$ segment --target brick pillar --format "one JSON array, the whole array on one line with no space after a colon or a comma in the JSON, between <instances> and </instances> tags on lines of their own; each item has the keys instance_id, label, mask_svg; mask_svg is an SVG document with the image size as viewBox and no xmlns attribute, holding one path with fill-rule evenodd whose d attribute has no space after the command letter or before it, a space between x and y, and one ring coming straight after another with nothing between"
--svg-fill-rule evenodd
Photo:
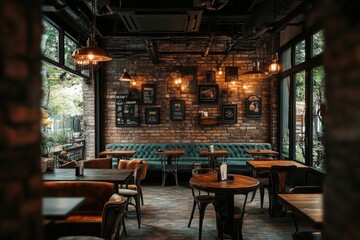
<instances>
[{"instance_id":1,"label":"brick pillar","mask_svg":"<svg viewBox=\"0 0 360 240\"><path fill-rule=\"evenodd\" d=\"M335 0L321 0L322 13L324 17L324 26L326 46L324 58L324 65L326 73L326 81L327 115L325 120L326 130L326 147L328 174L325 183L325 199L324 203L325 213L323 234L325 239L348 240L360 239L360 170L360 66L360 25L358 9L354 6L354 1L346 0L341 1Z\"/></svg>"},{"instance_id":2,"label":"brick pillar","mask_svg":"<svg viewBox=\"0 0 360 240\"><path fill-rule=\"evenodd\" d=\"M41 58L40 44L41 34L41 0L2 0L0 4L0 105L0 239L42 239L41 195L42 191L42 181L40 167L40 114L41 80L40 74Z\"/></svg>"}]
</instances>

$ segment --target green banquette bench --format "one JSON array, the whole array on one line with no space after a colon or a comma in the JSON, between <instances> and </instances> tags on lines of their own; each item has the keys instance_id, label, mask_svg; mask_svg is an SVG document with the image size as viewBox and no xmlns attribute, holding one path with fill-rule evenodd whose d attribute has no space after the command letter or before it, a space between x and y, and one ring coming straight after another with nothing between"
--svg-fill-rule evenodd
<instances>
[{"instance_id":1,"label":"green banquette bench","mask_svg":"<svg viewBox=\"0 0 360 240\"><path fill-rule=\"evenodd\" d=\"M199 156L199 150L208 150L210 145L214 145L214 150L227 150L229 154L227 161L228 167L233 170L239 170L248 168L247 167L245 162L253 157L249 154L245 153L244 150L249 149L272 149L271 143L198 143L112 143L105 146L106 150L112 149L113 150L135 150L136 152L132 158L148 160L148 170L160 170L160 157L154 154L159 150L181 149L185 150L185 155L180 158L179 163L179 170L191 171L193 168L195 163L199 163L204 167L208 167L208 158ZM114 164L116 164L116 160L114 158Z\"/></svg>"}]
</instances>

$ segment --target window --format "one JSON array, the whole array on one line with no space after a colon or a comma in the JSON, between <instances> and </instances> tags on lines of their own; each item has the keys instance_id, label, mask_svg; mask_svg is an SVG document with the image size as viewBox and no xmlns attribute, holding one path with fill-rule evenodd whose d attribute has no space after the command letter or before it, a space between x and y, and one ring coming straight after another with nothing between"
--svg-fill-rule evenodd
<instances>
[{"instance_id":1,"label":"window","mask_svg":"<svg viewBox=\"0 0 360 240\"><path fill-rule=\"evenodd\" d=\"M295 138L296 143L295 146L295 159L302 162L305 162L305 127L306 127L305 122L306 105L305 102L305 71L302 71L295 74L295 83L296 87L295 92L295 100L296 104L295 113L295 125L296 123Z\"/></svg>"},{"instance_id":2,"label":"window","mask_svg":"<svg viewBox=\"0 0 360 240\"><path fill-rule=\"evenodd\" d=\"M305 61L305 40L301 41L297 44L295 46L295 65L302 63Z\"/></svg>"},{"instance_id":3,"label":"window","mask_svg":"<svg viewBox=\"0 0 360 240\"><path fill-rule=\"evenodd\" d=\"M289 48L283 52L282 57L282 61L283 71L285 71L291 68L292 67L291 64L291 48Z\"/></svg>"},{"instance_id":4,"label":"window","mask_svg":"<svg viewBox=\"0 0 360 240\"><path fill-rule=\"evenodd\" d=\"M316 33L312 36L311 53L311 57L314 57L322 53L324 49L324 37L322 29L321 31L320 31Z\"/></svg>"},{"instance_id":5,"label":"window","mask_svg":"<svg viewBox=\"0 0 360 240\"><path fill-rule=\"evenodd\" d=\"M76 49L76 43L68 37L66 35L64 38L64 54L65 54L64 58L65 62L65 66L75 70L76 68L75 62L74 61L71 56L72 56L72 54Z\"/></svg>"},{"instance_id":6,"label":"window","mask_svg":"<svg viewBox=\"0 0 360 240\"><path fill-rule=\"evenodd\" d=\"M289 110L290 108L289 103L290 105L290 98L289 100L291 87L290 84L290 77L287 77L281 80L281 93L282 91L281 99L280 103L281 101L280 111L282 112L281 119L281 134L280 138L282 149L282 158L288 159L290 157L289 154L289 148L290 134L289 127L290 119L289 121L290 114Z\"/></svg>"},{"instance_id":7,"label":"window","mask_svg":"<svg viewBox=\"0 0 360 240\"><path fill-rule=\"evenodd\" d=\"M54 27L48 23L47 22L43 22L44 29L42 37L41 48L44 56L48 58L57 62L59 62L59 31Z\"/></svg>"},{"instance_id":8,"label":"window","mask_svg":"<svg viewBox=\"0 0 360 240\"><path fill-rule=\"evenodd\" d=\"M313 98L312 109L312 124L313 128L312 143L313 148L312 155L312 166L320 170L325 169L324 162L324 132L323 117L324 105L326 101L324 93L324 83L325 73L323 67L319 66L311 70L311 74L313 85L312 100Z\"/></svg>"},{"instance_id":9,"label":"window","mask_svg":"<svg viewBox=\"0 0 360 240\"><path fill-rule=\"evenodd\" d=\"M323 134L324 128L322 114L325 106L324 89L324 82L325 76L322 64L322 58L315 58L323 53L324 45L324 39L322 30L310 33L304 33L293 41L288 43L281 53L283 66L284 71L280 75L281 79L280 84L280 105L279 109L280 113L279 129L280 131L279 140L280 152L283 158L295 160L306 164L320 171L325 172ZM291 65L293 59L294 66ZM307 51L311 54L306 55Z\"/></svg>"}]
</instances>

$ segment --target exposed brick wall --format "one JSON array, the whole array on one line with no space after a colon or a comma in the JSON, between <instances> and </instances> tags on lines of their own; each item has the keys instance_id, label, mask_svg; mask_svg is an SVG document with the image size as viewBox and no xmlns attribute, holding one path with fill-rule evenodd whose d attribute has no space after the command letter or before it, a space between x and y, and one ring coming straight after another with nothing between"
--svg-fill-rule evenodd
<instances>
[{"instance_id":1,"label":"exposed brick wall","mask_svg":"<svg viewBox=\"0 0 360 240\"><path fill-rule=\"evenodd\" d=\"M231 53L222 66L224 71L224 66L239 66L239 80L234 87L231 83L225 82L225 75L216 74L216 84L219 84L220 94L219 104L213 105L197 104L197 94L182 94L175 85L174 81L176 77L175 68L181 66L197 67L196 77L198 83L206 83L206 71L212 70L216 72L216 64L222 56L205 57L189 55L185 56L167 56L175 60L162 61L156 66L147 58L137 58L133 56L128 56L126 62L131 75L136 75L136 88L140 92L142 83L156 83L156 105L140 106L140 113L142 117L141 126L133 128L115 127L115 94L120 93L128 93L129 83L117 81L124 69L125 59L114 60L106 64L102 78L105 83L104 95L105 101L105 116L104 120L105 128L105 144L109 143L166 142L271 142L275 147L277 106L276 101L276 79L267 79L247 81L241 79L240 74L251 69L254 51L248 53L238 53L233 57ZM220 104L238 104L238 113L237 124L224 124L209 127L200 126L198 122L198 111L208 111L210 116L220 117ZM258 119L245 118L245 98L252 94L262 96L262 116ZM186 121L174 122L170 120L170 103L171 99L181 99L186 101ZM146 107L161 107L161 124L144 124L144 112ZM160 50L169 51L183 50L183 46L169 46ZM105 45L110 46L125 43L118 40L109 40ZM196 46L187 46L187 51L195 50ZM224 49L224 45L215 45L214 48ZM132 42L126 46L131 50L131 44L137 44ZM272 110L272 118L270 121L270 106ZM247 88L242 88L245 83ZM272 103L270 105L270 95Z\"/></svg>"},{"instance_id":2,"label":"exposed brick wall","mask_svg":"<svg viewBox=\"0 0 360 240\"><path fill-rule=\"evenodd\" d=\"M43 239L42 226L41 207L42 181L40 167L40 114L41 80L40 74L41 58L40 44L41 34L41 1L4 0L0 2L0 102L0 225L0 239Z\"/></svg>"},{"instance_id":3,"label":"exposed brick wall","mask_svg":"<svg viewBox=\"0 0 360 240\"><path fill-rule=\"evenodd\" d=\"M84 108L84 135L86 140L85 155L85 159L90 159L95 157L95 100L94 85L94 81L92 80L88 83L83 82L83 96L84 102L83 100Z\"/></svg>"},{"instance_id":4,"label":"exposed brick wall","mask_svg":"<svg viewBox=\"0 0 360 240\"><path fill-rule=\"evenodd\" d=\"M325 92L328 105L327 114L325 119L326 131L327 176L325 183L325 193L324 210L325 208L323 239L338 239L345 240L360 239L359 225L360 221L360 186L360 176L359 172L360 166L360 83L360 23L358 10L352 1L321 0L322 11L318 11L318 16L324 16L324 29L326 45L324 60L324 65L326 73L326 81Z\"/></svg>"}]
</instances>

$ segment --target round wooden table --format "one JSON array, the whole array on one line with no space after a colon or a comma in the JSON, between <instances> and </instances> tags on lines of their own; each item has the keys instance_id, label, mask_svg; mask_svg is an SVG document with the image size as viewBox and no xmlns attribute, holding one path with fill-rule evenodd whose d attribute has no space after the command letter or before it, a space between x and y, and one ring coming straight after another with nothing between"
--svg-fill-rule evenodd
<instances>
[{"instance_id":1,"label":"round wooden table","mask_svg":"<svg viewBox=\"0 0 360 240\"><path fill-rule=\"evenodd\" d=\"M195 176L190 179L190 183L191 187L208 192L215 193L215 204L217 228L218 232L218 237L221 238L224 233L234 237L232 239L238 239L234 236L234 194L241 194L246 195L242 207L239 234L240 239L242 239L242 235L241 230L247 198L248 193L253 191L259 187L259 181L255 178L242 175L233 174L234 180L227 180L221 181L217 180L217 174L204 174L202 175ZM226 222L225 226L224 226L222 230L222 222Z\"/></svg>"}]
</instances>

